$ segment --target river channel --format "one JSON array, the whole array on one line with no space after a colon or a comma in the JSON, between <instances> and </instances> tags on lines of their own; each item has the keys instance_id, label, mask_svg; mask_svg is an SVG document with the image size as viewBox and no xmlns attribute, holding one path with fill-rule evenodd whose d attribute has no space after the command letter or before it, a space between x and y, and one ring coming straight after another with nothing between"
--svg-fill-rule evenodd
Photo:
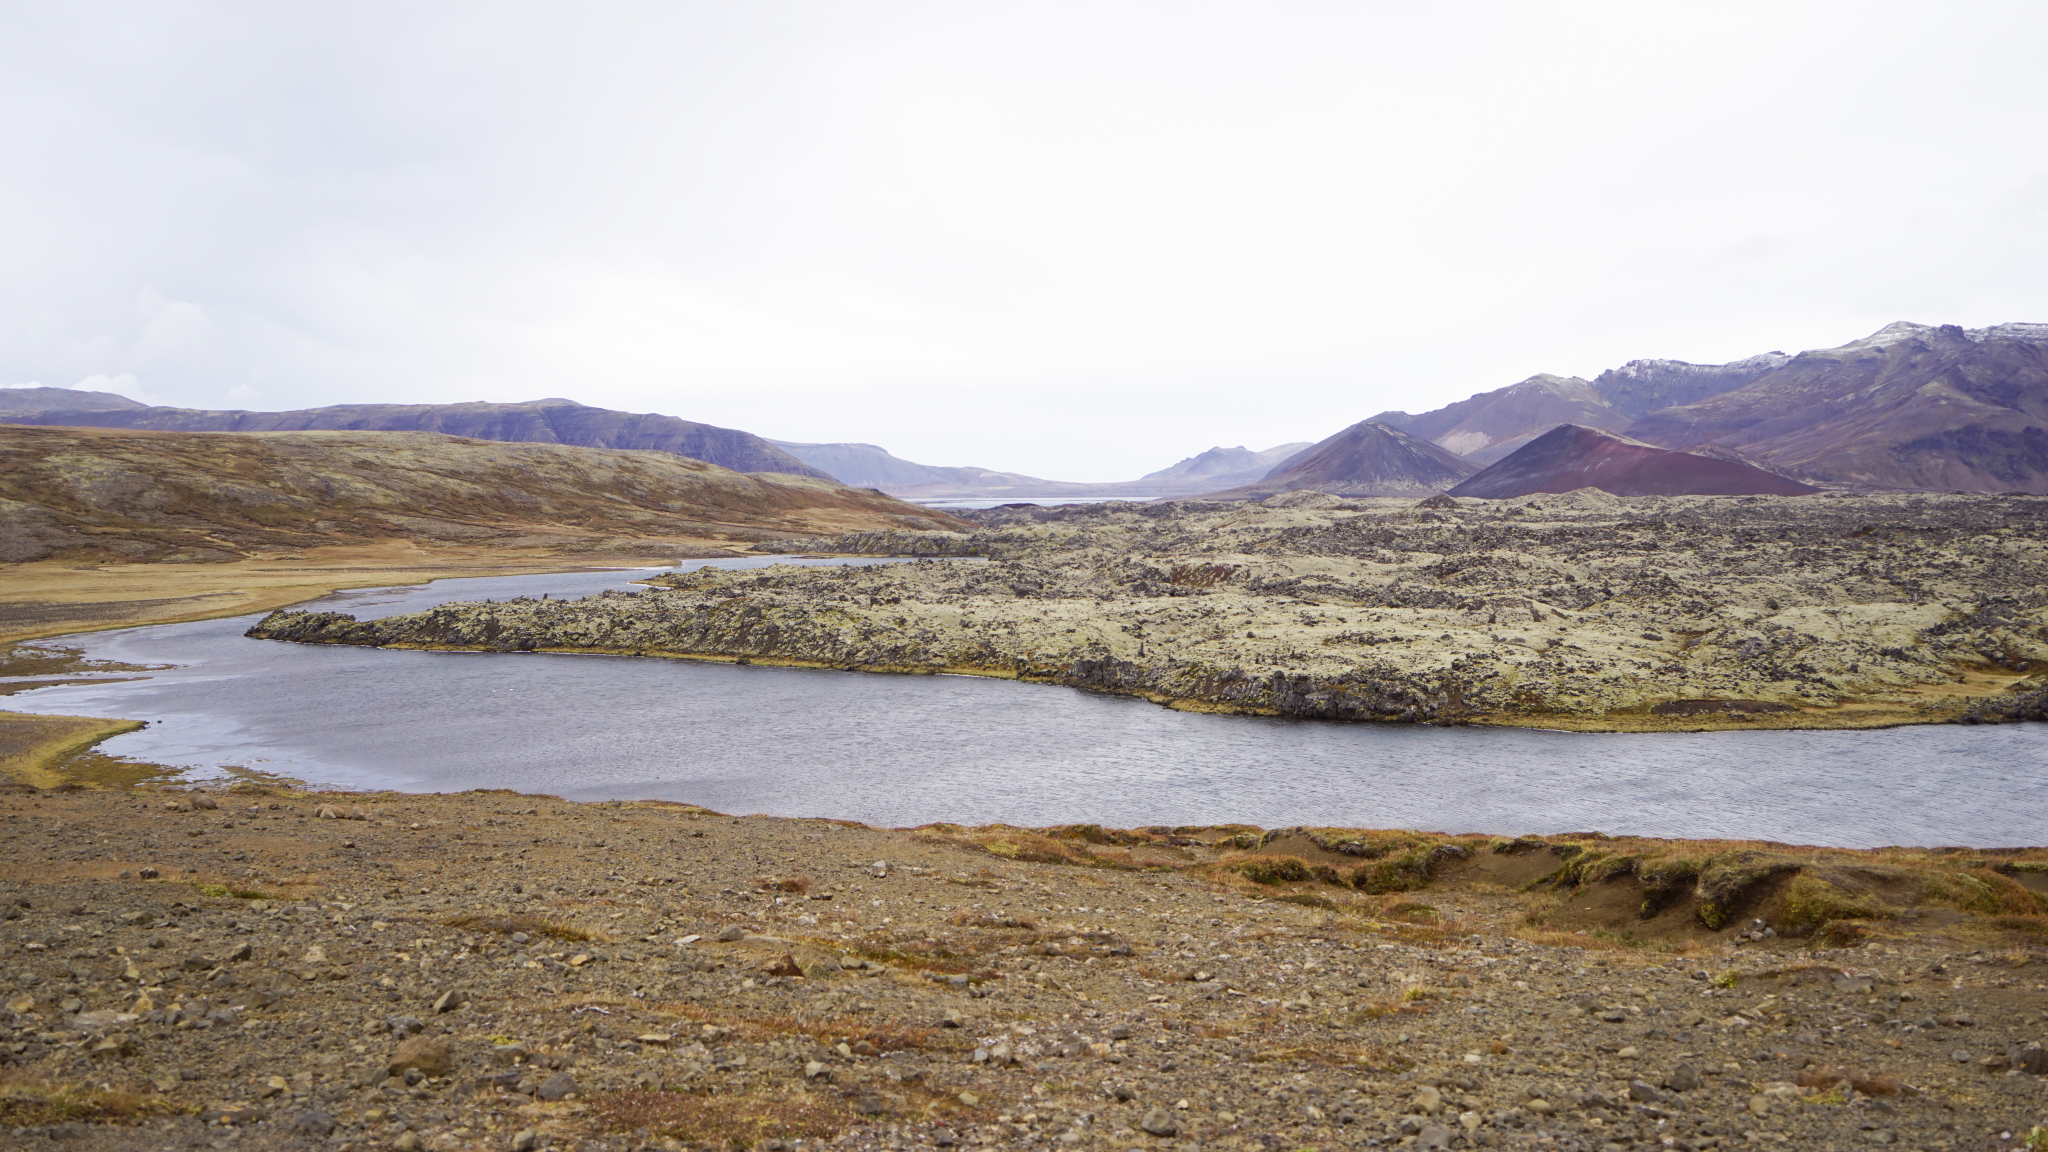
<instances>
[{"instance_id":1,"label":"river channel","mask_svg":"<svg viewBox=\"0 0 2048 1152\"><path fill-rule=\"evenodd\" d=\"M201 779L232 765L340 788L447 792L488 786L581 799L668 798L733 813L835 817L894 827L925 823L1310 824L1523 834L1595 830L1656 836L1753 838L1839 846L2048 844L2048 724L1865 731L1618 735L1350 724L1194 714L1058 687L958 676L897 676L604 656L438 653L295 645L243 638L256 616L78 635L55 642L101 659L174 667L136 679L45 688L7 698L11 710L143 719L149 727L102 744L108 754L178 767ZM648 570L459 580L340 593L317 605L371 619L450 601L628 588Z\"/></svg>"}]
</instances>

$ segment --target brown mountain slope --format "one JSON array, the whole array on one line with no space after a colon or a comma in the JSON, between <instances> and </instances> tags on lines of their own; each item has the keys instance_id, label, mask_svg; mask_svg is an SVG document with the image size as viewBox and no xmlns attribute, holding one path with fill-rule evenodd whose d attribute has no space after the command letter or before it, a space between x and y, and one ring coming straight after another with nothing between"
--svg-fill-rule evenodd
<instances>
[{"instance_id":1,"label":"brown mountain slope","mask_svg":"<svg viewBox=\"0 0 2048 1152\"><path fill-rule=\"evenodd\" d=\"M1737 461L1660 448L1594 429L1565 424L1551 430L1449 491L1449 495L1501 500L1539 493L1562 493L1593 487L1617 496L1756 495L1809 495L1818 489Z\"/></svg>"},{"instance_id":2,"label":"brown mountain slope","mask_svg":"<svg viewBox=\"0 0 2048 1152\"><path fill-rule=\"evenodd\" d=\"M1753 458L1845 483L1914 489L2048 493L2048 324L2010 324L1972 331L1899 322L1867 338L1837 348L1804 352L1745 386L1695 403L1650 413L1626 430L1631 437L1674 449L1709 442L1739 449Z\"/></svg>"},{"instance_id":3,"label":"brown mountain slope","mask_svg":"<svg viewBox=\"0 0 2048 1152\"><path fill-rule=\"evenodd\" d=\"M782 473L829 480L834 478L756 435L658 414L631 413L591 407L559 397L519 403L469 403L434 405L355 404L285 412L215 411L166 407L114 407L97 400L68 404L63 389L0 390L0 421L48 426L103 427L175 431L256 432L325 430L430 432L504 442L528 442L602 448L657 450L704 461L733 471ZM121 398L102 393L71 393L76 396Z\"/></svg>"},{"instance_id":4,"label":"brown mountain slope","mask_svg":"<svg viewBox=\"0 0 2048 1152\"><path fill-rule=\"evenodd\" d=\"M746 475L668 453L493 442L424 433L330 432L246 434L123 431L0 425L0 562L45 559L227 561L263 552L394 539L554 550L701 554L722 544L859 529L946 529L959 522L876 493L809 478Z\"/></svg>"},{"instance_id":5,"label":"brown mountain slope","mask_svg":"<svg viewBox=\"0 0 2048 1152\"><path fill-rule=\"evenodd\" d=\"M1539 374L1507 387L1479 394L1439 409L1413 416L1403 412L1384 413L1369 419L1435 444L1483 466L1503 458L1532 439L1563 423L1620 431L1630 419L1614 409L1582 378Z\"/></svg>"},{"instance_id":6,"label":"brown mountain slope","mask_svg":"<svg viewBox=\"0 0 2048 1152\"><path fill-rule=\"evenodd\" d=\"M1361 421L1281 462L1263 480L1216 494L1213 499L1261 499L1281 492L1310 489L1342 496L1390 496L1425 495L1443 490L1479 470L1477 465L1430 442L1373 421Z\"/></svg>"}]
</instances>

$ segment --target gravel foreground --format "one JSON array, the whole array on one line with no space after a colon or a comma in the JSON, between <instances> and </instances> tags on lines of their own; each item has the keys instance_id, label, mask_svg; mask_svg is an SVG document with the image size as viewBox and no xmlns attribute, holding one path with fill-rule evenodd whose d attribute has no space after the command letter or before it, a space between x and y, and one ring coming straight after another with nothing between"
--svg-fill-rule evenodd
<instances>
[{"instance_id":1,"label":"gravel foreground","mask_svg":"<svg viewBox=\"0 0 2048 1152\"><path fill-rule=\"evenodd\" d=\"M1927 908L1869 930L1790 940L1745 913L1714 932L1696 924L1639 948L1558 920L1532 928L1530 885L1551 864L1541 851L1451 856L1426 890L1366 897L1315 883L1254 882L1232 846L1314 862L1312 836L1234 828L1153 830L875 829L836 821L727 816L664 802L577 804L515 793L323 795L245 783L223 790L15 790L0 797L0 1146L25 1149L658 1149L1096 1148L1289 1150L1307 1148L2039 1148L2048 1111L2043 944L2026 924ZM1597 884L1558 909L1598 911Z\"/></svg>"}]
</instances>

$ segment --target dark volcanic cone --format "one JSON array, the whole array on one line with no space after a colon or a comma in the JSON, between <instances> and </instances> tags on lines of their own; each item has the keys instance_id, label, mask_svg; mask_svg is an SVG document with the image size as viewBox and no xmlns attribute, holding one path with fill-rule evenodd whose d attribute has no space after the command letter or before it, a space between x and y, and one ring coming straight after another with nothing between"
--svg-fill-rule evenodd
<instances>
[{"instance_id":1,"label":"dark volcanic cone","mask_svg":"<svg viewBox=\"0 0 2048 1152\"><path fill-rule=\"evenodd\" d=\"M1563 493L1582 488L1596 488L1618 496L1677 495L1807 495L1818 489L1735 461L1656 447L1590 428L1567 424L1557 427L1449 491L1453 496L1501 499L1537 493Z\"/></svg>"},{"instance_id":2,"label":"dark volcanic cone","mask_svg":"<svg viewBox=\"0 0 2048 1152\"><path fill-rule=\"evenodd\" d=\"M1288 491L1309 489L1347 496L1392 496L1423 495L1440 491L1480 470L1476 464L1448 450L1370 419L1356 424L1280 462L1266 477L1250 485L1216 494L1217 498L1256 498Z\"/></svg>"}]
</instances>

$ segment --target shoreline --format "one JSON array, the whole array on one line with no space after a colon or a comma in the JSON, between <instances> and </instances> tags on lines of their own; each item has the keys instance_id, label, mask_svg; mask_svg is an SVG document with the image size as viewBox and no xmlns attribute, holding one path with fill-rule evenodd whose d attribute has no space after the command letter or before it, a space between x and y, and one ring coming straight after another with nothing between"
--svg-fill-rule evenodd
<instances>
[{"instance_id":1,"label":"shoreline","mask_svg":"<svg viewBox=\"0 0 2048 1152\"><path fill-rule=\"evenodd\" d=\"M1372 718L1335 718L1291 713L1277 709L1173 696L1115 684L1074 683L1057 672L1032 673L997 667L962 665L929 666L914 664L868 666L772 654L742 654L627 648L537 646L513 651L454 643L394 642L361 646L400 651L429 651L494 656L553 655L677 660L704 663L827 670L890 676L958 676L1042 685L1142 700L1172 710L1203 714L1252 716L1344 723L1386 723ZM1919 715L1902 714L1903 709L1840 712L1819 708L1803 708L1791 712L1678 719L1652 715L1581 717L1565 715L1498 715L1474 714L1412 720L1419 726L1516 728L1595 735L1764 731L1821 731L1872 730L1963 723L1970 706L1998 696L1995 691L1979 695L1946 697L1952 702L1937 711L1930 704L1918 707ZM268 635L259 638L315 645L337 642Z\"/></svg>"}]
</instances>

